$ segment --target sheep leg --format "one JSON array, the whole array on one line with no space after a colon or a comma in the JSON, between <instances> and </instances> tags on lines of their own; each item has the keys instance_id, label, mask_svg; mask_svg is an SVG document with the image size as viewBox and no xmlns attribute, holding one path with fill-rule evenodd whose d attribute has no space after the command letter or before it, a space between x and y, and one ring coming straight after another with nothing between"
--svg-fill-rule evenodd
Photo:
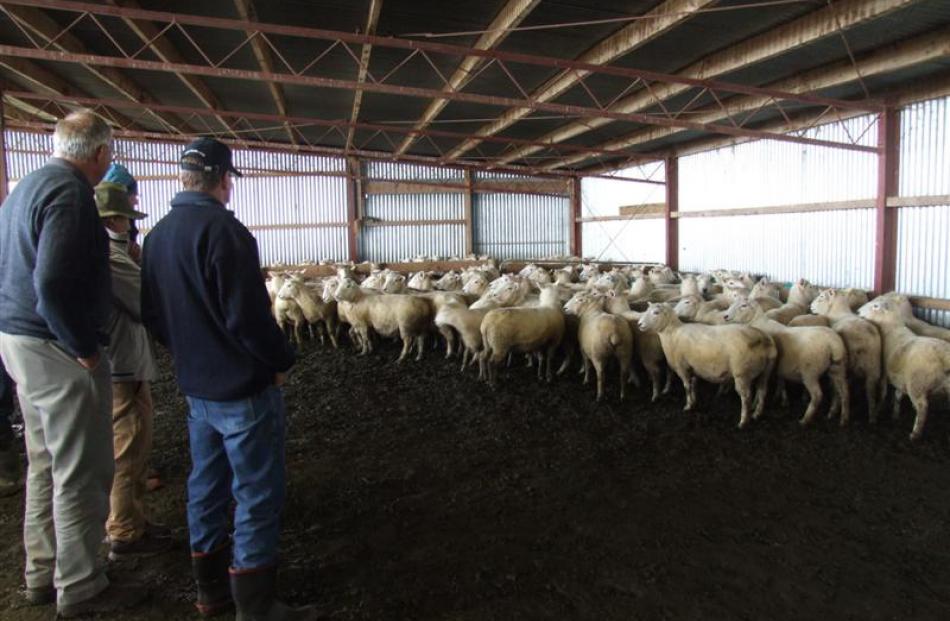
<instances>
[{"instance_id":1,"label":"sheep leg","mask_svg":"<svg viewBox=\"0 0 950 621\"><path fill-rule=\"evenodd\" d=\"M836 410L840 410L840 416L839 423L842 428L849 423L850 417L850 396L848 383L846 375L846 370L844 366L840 366L832 369L831 375L837 406Z\"/></svg>"},{"instance_id":2,"label":"sheep leg","mask_svg":"<svg viewBox=\"0 0 950 621\"><path fill-rule=\"evenodd\" d=\"M534 359L532 355L533 354L527 353L525 355L525 363L527 368L532 368L534 363ZM540 354L539 357L540 359ZM539 377L540 379L540 374Z\"/></svg>"},{"instance_id":3,"label":"sheep leg","mask_svg":"<svg viewBox=\"0 0 950 621\"><path fill-rule=\"evenodd\" d=\"M789 408L789 401L785 384L785 380L781 377L776 378L776 390L780 405L783 408Z\"/></svg>"},{"instance_id":4,"label":"sheep leg","mask_svg":"<svg viewBox=\"0 0 950 621\"><path fill-rule=\"evenodd\" d=\"M408 356L411 351L413 342L413 338L410 336L402 333L401 338L403 345L400 355L397 360L397 362L401 362Z\"/></svg>"},{"instance_id":5,"label":"sheep leg","mask_svg":"<svg viewBox=\"0 0 950 621\"><path fill-rule=\"evenodd\" d=\"M596 376L596 386L597 390L596 395L596 399L598 402L602 400L604 388L604 379L603 375L604 367L603 361L598 358L594 358L592 361Z\"/></svg>"},{"instance_id":6,"label":"sheep leg","mask_svg":"<svg viewBox=\"0 0 950 621\"><path fill-rule=\"evenodd\" d=\"M625 401L625 385L630 373L630 367L629 360L621 356L618 361L620 368L620 397L621 401Z\"/></svg>"},{"instance_id":7,"label":"sheep leg","mask_svg":"<svg viewBox=\"0 0 950 621\"><path fill-rule=\"evenodd\" d=\"M466 364L468 357L469 351L467 347L463 347L462 349L461 358L462 358L461 363L460 372L464 372Z\"/></svg>"},{"instance_id":8,"label":"sheep leg","mask_svg":"<svg viewBox=\"0 0 950 621\"><path fill-rule=\"evenodd\" d=\"M740 429L746 426L749 420L749 403L752 397L752 392L751 383L749 379L745 377L735 377L735 391L739 394L741 405L740 420L738 426Z\"/></svg>"},{"instance_id":9,"label":"sheep leg","mask_svg":"<svg viewBox=\"0 0 950 621\"><path fill-rule=\"evenodd\" d=\"M559 376L566 372L569 367L571 361L573 357L573 351L568 350L565 355L564 359L557 371L557 375Z\"/></svg>"},{"instance_id":10,"label":"sheep leg","mask_svg":"<svg viewBox=\"0 0 950 621\"><path fill-rule=\"evenodd\" d=\"M683 384L686 395L686 403L683 409L684 412L691 411L694 406L694 393L693 391L694 385L691 380L689 369L683 369L681 370L676 370L676 372Z\"/></svg>"},{"instance_id":11,"label":"sheep leg","mask_svg":"<svg viewBox=\"0 0 950 621\"><path fill-rule=\"evenodd\" d=\"M756 381L755 404L755 408L753 412L753 418L758 419L762 415L767 398L768 386L771 373L771 366L769 366L761 372Z\"/></svg>"},{"instance_id":12,"label":"sheep leg","mask_svg":"<svg viewBox=\"0 0 950 621\"><path fill-rule=\"evenodd\" d=\"M923 395L911 396L911 400L916 412L915 420L910 438L913 442L919 440L922 434L924 425L925 425L928 413L928 400L925 392Z\"/></svg>"},{"instance_id":13,"label":"sheep leg","mask_svg":"<svg viewBox=\"0 0 950 621\"><path fill-rule=\"evenodd\" d=\"M590 364L590 360L586 355L582 353L583 373L583 385L587 385L589 382Z\"/></svg>"},{"instance_id":14,"label":"sheep leg","mask_svg":"<svg viewBox=\"0 0 950 621\"><path fill-rule=\"evenodd\" d=\"M652 393L651 402L656 402L659 398L661 391L661 372L659 367L647 369L651 379L652 387Z\"/></svg>"},{"instance_id":15,"label":"sheep leg","mask_svg":"<svg viewBox=\"0 0 950 621\"><path fill-rule=\"evenodd\" d=\"M332 346L334 349L338 349L338 345L337 332L338 325L335 319L331 317L324 320L324 326L326 330Z\"/></svg>"},{"instance_id":16,"label":"sheep leg","mask_svg":"<svg viewBox=\"0 0 950 621\"><path fill-rule=\"evenodd\" d=\"M551 346L548 350L545 356L545 361L547 366L546 371L546 380L548 383L552 383L554 378L553 369L553 362L555 354L557 350L557 346Z\"/></svg>"},{"instance_id":17,"label":"sheep leg","mask_svg":"<svg viewBox=\"0 0 950 621\"><path fill-rule=\"evenodd\" d=\"M874 378L868 377L865 380L865 390L868 406L869 421L872 425L876 424L879 408L879 404L877 400L878 382Z\"/></svg>"},{"instance_id":18,"label":"sheep leg","mask_svg":"<svg viewBox=\"0 0 950 621\"><path fill-rule=\"evenodd\" d=\"M424 354L426 337L425 333L416 336L416 342L418 351L415 359L417 362L422 360Z\"/></svg>"},{"instance_id":19,"label":"sheep leg","mask_svg":"<svg viewBox=\"0 0 950 621\"><path fill-rule=\"evenodd\" d=\"M313 324L312 324L308 322L307 325L310 339L313 340L315 337L314 329ZM322 334L321 336L321 343L322 341Z\"/></svg>"},{"instance_id":20,"label":"sheep leg","mask_svg":"<svg viewBox=\"0 0 950 621\"><path fill-rule=\"evenodd\" d=\"M900 416L901 404L904 394L902 390L895 387L893 398L892 420L897 421Z\"/></svg>"},{"instance_id":21,"label":"sheep leg","mask_svg":"<svg viewBox=\"0 0 950 621\"><path fill-rule=\"evenodd\" d=\"M674 373L671 367L667 366L666 371L666 379L662 393L664 395L669 395L672 390L672 380Z\"/></svg>"},{"instance_id":22,"label":"sheep leg","mask_svg":"<svg viewBox=\"0 0 950 621\"><path fill-rule=\"evenodd\" d=\"M455 340L453 330L447 326L441 326L437 329L446 341L446 351L445 358L448 359L452 357L454 353Z\"/></svg>"},{"instance_id":23,"label":"sheep leg","mask_svg":"<svg viewBox=\"0 0 950 621\"><path fill-rule=\"evenodd\" d=\"M811 423L816 414L822 399L823 395L819 379L816 377L803 378L805 386L810 396L809 404L803 417L799 422L803 426Z\"/></svg>"},{"instance_id":24,"label":"sheep leg","mask_svg":"<svg viewBox=\"0 0 950 621\"><path fill-rule=\"evenodd\" d=\"M622 366L627 369L627 370L622 379L623 383L632 383L638 389L641 387L642 383L636 368L627 361L625 363L621 359Z\"/></svg>"}]
</instances>

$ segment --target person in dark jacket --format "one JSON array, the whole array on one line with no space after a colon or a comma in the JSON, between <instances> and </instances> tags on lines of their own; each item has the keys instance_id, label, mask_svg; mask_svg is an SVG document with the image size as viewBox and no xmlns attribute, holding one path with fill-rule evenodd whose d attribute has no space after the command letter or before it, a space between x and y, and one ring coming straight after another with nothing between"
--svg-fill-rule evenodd
<instances>
[{"instance_id":1,"label":"person in dark jacket","mask_svg":"<svg viewBox=\"0 0 950 621\"><path fill-rule=\"evenodd\" d=\"M241 175L233 166L230 148L214 139L200 137L182 152L180 179L185 189L171 200L172 209L146 236L143 251L142 315L147 328L172 354L178 384L190 407L188 421L192 466L188 484L188 520L199 613L211 616L230 606L233 600L239 621L312 619L311 607L292 609L276 599L279 517L284 499L284 405L280 387L295 358L271 313L255 239L225 206L229 202L235 176ZM231 495L236 502L232 550L227 527Z\"/></svg>"},{"instance_id":2,"label":"person in dark jacket","mask_svg":"<svg viewBox=\"0 0 950 621\"><path fill-rule=\"evenodd\" d=\"M92 190L111 162L111 128L91 111L75 112L56 123L53 159L21 180L0 208L0 351L5 367L15 381L24 420L28 465L24 526L26 597L33 604L57 602L58 615L67 618L133 606L145 597L143 589L110 584L98 553L104 535L114 468L111 412L112 398L109 362L102 354L111 302L107 238L98 216Z\"/></svg>"}]
</instances>

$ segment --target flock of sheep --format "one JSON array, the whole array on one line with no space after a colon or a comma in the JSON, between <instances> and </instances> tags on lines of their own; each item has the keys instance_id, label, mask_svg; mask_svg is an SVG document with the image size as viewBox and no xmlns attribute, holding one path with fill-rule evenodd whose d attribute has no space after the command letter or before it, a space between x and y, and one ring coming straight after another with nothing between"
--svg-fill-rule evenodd
<instances>
[{"instance_id":1,"label":"flock of sheep","mask_svg":"<svg viewBox=\"0 0 950 621\"><path fill-rule=\"evenodd\" d=\"M853 289L820 289L801 279L789 289L767 279L729 271L681 275L664 266L616 267L607 270L596 264L571 264L553 271L530 263L518 273L503 274L492 261L441 275L418 271L407 280L401 273L378 269L359 281L351 266L340 266L331 278L309 279L298 273L272 272L267 281L276 319L283 330L290 330L299 344L303 328L338 347L339 324L347 324L349 337L362 354L372 351L374 335L402 339L401 362L415 349L421 359L429 333L444 337L447 358L461 351L461 370L479 362L479 379L496 384L498 367L514 354L525 354L529 364L537 363L538 376L552 380L554 358L563 357L557 374L564 373L579 353L586 384L593 365L599 401L604 395L605 371L611 359L617 363L621 399L628 381L640 386L640 368L650 377L653 401L668 391L674 374L683 382L687 412L695 407L697 378L720 385L720 392L733 388L741 398L740 428L762 415L771 384L784 406L787 402L785 383L802 384L811 399L800 422L807 425L817 414L823 398L822 377L831 389L830 417L838 416L842 427L850 420L850 384L859 385L865 395L870 422L875 422L890 383L894 390L893 414L896 419L905 395L917 410L911 440L921 437L931 399L941 393L950 397L950 331L916 319L906 296L890 293L869 301L865 292Z\"/></svg>"}]
</instances>

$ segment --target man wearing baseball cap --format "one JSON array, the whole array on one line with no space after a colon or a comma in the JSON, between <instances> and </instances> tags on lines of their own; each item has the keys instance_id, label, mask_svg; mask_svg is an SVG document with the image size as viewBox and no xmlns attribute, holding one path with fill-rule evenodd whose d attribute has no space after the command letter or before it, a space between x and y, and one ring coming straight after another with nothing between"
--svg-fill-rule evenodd
<instances>
[{"instance_id":1,"label":"man wearing baseball cap","mask_svg":"<svg viewBox=\"0 0 950 621\"><path fill-rule=\"evenodd\" d=\"M144 218L146 214L134 210L124 185L105 181L95 186L95 199L99 215L109 237L112 284L112 309L109 322L109 344L107 350L111 365L113 388L113 408L112 412L115 472L110 498L110 512L106 527L110 545L110 558L115 559L133 555L151 554L168 550L171 542L167 532L149 524L145 509L147 465L152 446L153 410L149 384L157 374L150 339L141 318L141 275L139 267L129 254L129 231L134 220Z\"/></svg>"},{"instance_id":2,"label":"man wearing baseball cap","mask_svg":"<svg viewBox=\"0 0 950 621\"><path fill-rule=\"evenodd\" d=\"M280 388L295 356L272 316L254 238L225 206L230 200L234 176L239 176L228 146L211 138L199 138L182 151L179 178L185 188L171 200L172 211L156 224L146 238L143 253L143 317L154 335L173 355L177 380L190 408L188 420L192 467L188 483L188 521L199 612L209 617L235 604L238 621L309 619L316 615L310 608L294 609L276 600L279 523L285 492L284 451L284 404ZM235 502L233 538L228 535L229 506L232 495Z\"/></svg>"}]
</instances>

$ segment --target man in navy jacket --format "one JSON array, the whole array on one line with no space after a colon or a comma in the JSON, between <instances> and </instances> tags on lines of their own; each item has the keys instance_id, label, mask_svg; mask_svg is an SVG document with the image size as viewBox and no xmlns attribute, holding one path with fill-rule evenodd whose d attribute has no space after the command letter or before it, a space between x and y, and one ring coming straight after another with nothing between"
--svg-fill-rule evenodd
<instances>
[{"instance_id":1,"label":"man in navy jacket","mask_svg":"<svg viewBox=\"0 0 950 621\"><path fill-rule=\"evenodd\" d=\"M182 152L180 180L185 188L171 202L172 210L147 234L143 251L143 318L146 325L173 356L177 380L191 407L188 420L192 465L188 486L188 514L193 566L197 587L197 609L206 616L215 614L235 603L240 621L310 618L310 609L293 609L275 600L280 515L284 497L284 406L280 387L295 358L271 313L254 237L225 206L229 202L235 176L241 176L232 164L230 148L214 139L200 137ZM236 501L232 553L227 524L231 493Z\"/></svg>"}]
</instances>

